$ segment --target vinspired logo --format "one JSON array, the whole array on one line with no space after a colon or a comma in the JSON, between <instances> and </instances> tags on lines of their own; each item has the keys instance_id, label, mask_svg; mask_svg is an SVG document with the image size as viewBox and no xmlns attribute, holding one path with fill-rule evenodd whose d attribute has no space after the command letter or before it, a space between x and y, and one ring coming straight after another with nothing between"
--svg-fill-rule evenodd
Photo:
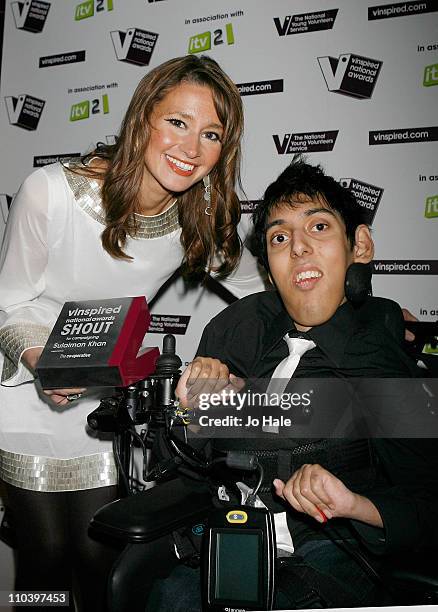
<instances>
[{"instance_id":1,"label":"vinspired logo","mask_svg":"<svg viewBox=\"0 0 438 612\"><path fill-rule=\"evenodd\" d=\"M79 21L93 16L98 13L106 11L113 11L113 0L87 0L77 5L75 9L75 13L74 17L75 21Z\"/></svg>"},{"instance_id":2,"label":"vinspired logo","mask_svg":"<svg viewBox=\"0 0 438 612\"><path fill-rule=\"evenodd\" d=\"M12 2L11 6L15 23L17 29L23 30L34 33L39 33L43 30L51 4L47 2L39 0L28 0L25 2Z\"/></svg>"},{"instance_id":3,"label":"vinspired logo","mask_svg":"<svg viewBox=\"0 0 438 612\"><path fill-rule=\"evenodd\" d=\"M349 190L355 198L358 203L363 209L364 219L367 224L371 226L380 203L384 190L383 188L349 177L351 178L340 178L340 185Z\"/></svg>"},{"instance_id":4,"label":"vinspired logo","mask_svg":"<svg viewBox=\"0 0 438 612\"><path fill-rule=\"evenodd\" d=\"M0 226L6 223L8 216L13 197L7 194L1 194L0 192Z\"/></svg>"},{"instance_id":5,"label":"vinspired logo","mask_svg":"<svg viewBox=\"0 0 438 612\"><path fill-rule=\"evenodd\" d=\"M35 97L28 94L21 94L18 98L13 96L5 97L6 106L10 124L31 131L36 130L38 126L45 104L44 100Z\"/></svg>"},{"instance_id":6,"label":"vinspired logo","mask_svg":"<svg viewBox=\"0 0 438 612\"><path fill-rule=\"evenodd\" d=\"M92 100L84 100L71 106L70 115L70 122L88 119L90 115L105 114L109 114L109 100L107 94L103 94L100 98L96 98Z\"/></svg>"},{"instance_id":7,"label":"vinspired logo","mask_svg":"<svg viewBox=\"0 0 438 612\"><path fill-rule=\"evenodd\" d=\"M278 155L288 154L323 151L332 151L336 142L339 130L331 130L331 131L296 133L287 133L282 136L278 134L272 135Z\"/></svg>"},{"instance_id":8,"label":"vinspired logo","mask_svg":"<svg viewBox=\"0 0 438 612\"><path fill-rule=\"evenodd\" d=\"M339 59L329 56L322 56L317 58L328 89L330 91L360 99L371 98L375 84L376 84L383 62L378 60L350 53L340 54Z\"/></svg>"},{"instance_id":9,"label":"vinspired logo","mask_svg":"<svg viewBox=\"0 0 438 612\"><path fill-rule=\"evenodd\" d=\"M209 50L214 46L222 45L225 41L227 45L233 45L235 41L232 23L225 24L225 29L221 28L215 29L213 32L207 31L203 33L192 36L189 40L188 53L191 54L200 53Z\"/></svg>"},{"instance_id":10,"label":"vinspired logo","mask_svg":"<svg viewBox=\"0 0 438 612\"><path fill-rule=\"evenodd\" d=\"M332 29L334 25L338 11L338 8L326 10L292 15L288 15L283 18L275 17L273 19L278 35L282 37L287 36L325 30Z\"/></svg>"},{"instance_id":11,"label":"vinspired logo","mask_svg":"<svg viewBox=\"0 0 438 612\"><path fill-rule=\"evenodd\" d=\"M142 66L149 65L159 34L137 28L131 27L126 32L120 31L113 31L110 33L117 59L126 62Z\"/></svg>"}]
</instances>

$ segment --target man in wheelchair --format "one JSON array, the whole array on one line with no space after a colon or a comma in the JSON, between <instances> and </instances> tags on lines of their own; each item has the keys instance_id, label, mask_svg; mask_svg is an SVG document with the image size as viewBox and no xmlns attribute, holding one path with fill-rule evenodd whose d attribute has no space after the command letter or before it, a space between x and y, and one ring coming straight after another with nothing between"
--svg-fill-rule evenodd
<instances>
[{"instance_id":1,"label":"man in wheelchair","mask_svg":"<svg viewBox=\"0 0 438 612\"><path fill-rule=\"evenodd\" d=\"M196 357L181 378L177 390L181 405L199 406L199 399L209 393L241 387L240 379L270 379L267 392L283 393L306 379L357 379L365 381L365 429L361 420L356 430L341 417L329 433L299 425L288 437L272 421L266 424L260 437L212 437L208 452L218 456L230 450L253 452L264 469L264 478L259 489L259 502L275 514L279 563L274 609L379 605L396 604L395 595L380 579L379 568L385 558L429 550L438 545L438 449L434 437L437 427L429 408L431 390L415 380L408 389L393 379L413 379L420 377L416 362L403 350L404 326L401 309L393 301L369 297L368 276L362 272L373 258L374 248L369 228L362 220L362 210L350 193L318 167L296 160L269 186L254 215L256 243L275 289L243 298L217 315L205 328ZM147 610L195 611L201 609L198 570L180 566L168 577L162 572L152 589ZM166 557L173 546L162 539L150 549ZM387 380L379 394L368 393L376 379ZM190 443L201 445L195 430ZM322 386L330 396L330 383ZM326 405L335 408L328 396ZM251 478L242 478L252 486Z\"/></svg>"}]
</instances>

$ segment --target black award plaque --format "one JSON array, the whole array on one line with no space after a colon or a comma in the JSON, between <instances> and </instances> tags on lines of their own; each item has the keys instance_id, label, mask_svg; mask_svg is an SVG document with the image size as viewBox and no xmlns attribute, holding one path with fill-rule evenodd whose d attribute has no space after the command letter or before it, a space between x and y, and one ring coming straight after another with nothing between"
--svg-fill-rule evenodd
<instances>
[{"instance_id":1,"label":"black award plaque","mask_svg":"<svg viewBox=\"0 0 438 612\"><path fill-rule=\"evenodd\" d=\"M155 370L155 363L160 351L155 347L145 348L138 352L150 323L150 314L144 297L116 298L65 303L40 357L36 370L43 389L100 386L126 386L144 378Z\"/></svg>"}]
</instances>

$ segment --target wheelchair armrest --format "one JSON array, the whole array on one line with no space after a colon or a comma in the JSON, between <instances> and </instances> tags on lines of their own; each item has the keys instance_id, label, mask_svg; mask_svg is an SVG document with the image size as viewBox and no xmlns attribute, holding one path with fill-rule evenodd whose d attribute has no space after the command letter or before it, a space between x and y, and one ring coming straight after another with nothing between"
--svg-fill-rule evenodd
<instances>
[{"instance_id":1,"label":"wheelchair armrest","mask_svg":"<svg viewBox=\"0 0 438 612\"><path fill-rule=\"evenodd\" d=\"M427 604L438 603L438 567L436 561L436 556L430 551L427 550L421 553L410 554L405 557L390 558L385 561L383 572L386 578L393 586L397 588L401 598L405 599L406 603Z\"/></svg>"},{"instance_id":2,"label":"wheelchair armrest","mask_svg":"<svg viewBox=\"0 0 438 612\"><path fill-rule=\"evenodd\" d=\"M417 554L407 559L397 560L388 572L391 579L415 582L421 585L435 587L438 591L438 567L436 563L436 559L433 561L429 559L426 553L424 557Z\"/></svg>"},{"instance_id":3,"label":"wheelchair armrest","mask_svg":"<svg viewBox=\"0 0 438 612\"><path fill-rule=\"evenodd\" d=\"M159 485L148 490L110 503L97 511L90 524L91 532L112 537L125 542L150 542L181 527L205 517L213 507L213 495L207 484L199 482L189 484L181 479L175 479Z\"/></svg>"}]
</instances>

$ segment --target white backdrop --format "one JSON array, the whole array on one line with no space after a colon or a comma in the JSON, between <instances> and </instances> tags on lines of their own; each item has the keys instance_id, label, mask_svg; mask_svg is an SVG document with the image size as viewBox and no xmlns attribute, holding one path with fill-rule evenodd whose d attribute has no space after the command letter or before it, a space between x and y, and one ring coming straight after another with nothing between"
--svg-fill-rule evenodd
<instances>
[{"instance_id":1,"label":"white backdrop","mask_svg":"<svg viewBox=\"0 0 438 612\"><path fill-rule=\"evenodd\" d=\"M267 184L288 164L294 151L309 151L309 160L322 163L326 170L354 189L371 214L376 245L374 293L394 298L427 321L438 318L436 226L438 222L437 115L438 80L438 8L433 0L376 5L362 0L304 0L268 2L245 0L231 2L178 0L90 0L81 3L28 0L25 4L7 1L0 101L0 134L3 145L0 173L0 236L11 199L24 177L36 167L65 155L89 151L97 141L111 141L117 133L124 111L137 82L149 69L174 56L201 51L212 55L241 87L246 113L243 179L247 199L259 200ZM165 317L190 317L186 334L178 337L178 350L186 362L191 357L205 322L225 304L205 291L184 295L183 283L176 283L155 306L156 324Z\"/></svg>"},{"instance_id":2,"label":"white backdrop","mask_svg":"<svg viewBox=\"0 0 438 612\"><path fill-rule=\"evenodd\" d=\"M311 162L318 162L357 193L370 212L376 244L375 294L391 297L425 320L438 319L438 253L436 235L438 212L438 104L438 9L436 0L376 4L370 0L264 0L117 0L7 1L0 101L0 240L11 201L24 177L36 167L68 154L86 153L99 141L112 142L135 85L147 71L171 57L203 51L214 57L241 87L246 115L243 181L248 200L259 200L267 184L287 165L294 150L308 151ZM204 325L225 303L201 289L185 295L181 282L174 284L154 307L156 330L160 321L182 323L182 316L190 317L186 334L178 336L178 351L185 362L191 358ZM0 572L5 579L0 587L9 588L12 574L10 565ZM160 336L153 336L153 343L161 344Z\"/></svg>"}]
</instances>

